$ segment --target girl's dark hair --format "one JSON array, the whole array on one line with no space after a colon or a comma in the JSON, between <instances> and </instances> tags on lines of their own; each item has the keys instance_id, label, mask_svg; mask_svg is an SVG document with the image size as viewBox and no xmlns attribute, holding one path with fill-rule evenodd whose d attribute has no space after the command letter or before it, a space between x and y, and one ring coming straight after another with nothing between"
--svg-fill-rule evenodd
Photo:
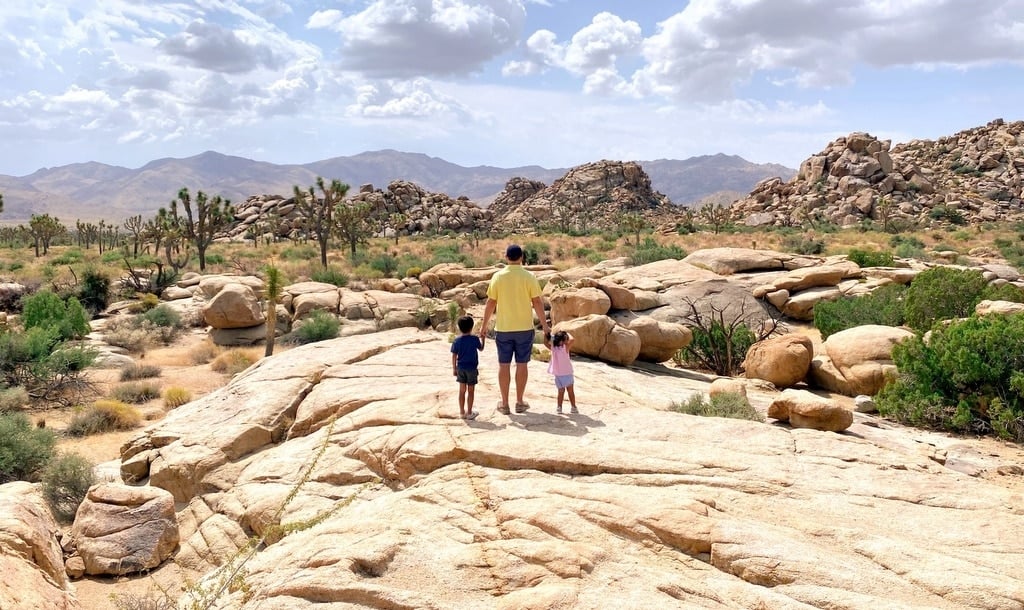
<instances>
[{"instance_id":1,"label":"girl's dark hair","mask_svg":"<svg viewBox=\"0 0 1024 610\"><path fill-rule=\"evenodd\" d=\"M565 331L557 331L552 337L552 345L556 347L560 347L567 341L568 337L568 333Z\"/></svg>"}]
</instances>

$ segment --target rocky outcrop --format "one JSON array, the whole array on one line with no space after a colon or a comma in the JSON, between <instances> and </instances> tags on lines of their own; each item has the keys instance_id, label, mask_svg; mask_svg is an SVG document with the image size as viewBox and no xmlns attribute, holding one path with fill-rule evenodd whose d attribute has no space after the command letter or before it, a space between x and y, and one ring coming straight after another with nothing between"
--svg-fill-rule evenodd
<instances>
[{"instance_id":1,"label":"rocky outcrop","mask_svg":"<svg viewBox=\"0 0 1024 610\"><path fill-rule=\"evenodd\" d=\"M861 132L855 132L835 140L821 152L803 161L796 177L787 183L776 177L757 184L749 196L733 203L732 217L751 226L770 225L793 226L811 220L824 220L843 226L852 226L868 218L887 227L896 224L920 226L948 225L951 221L978 224L988 221L1014 220L1024 217L1024 186L1024 121L1008 123L998 119L985 125L936 140L916 140L892 147L891 143Z\"/></svg>"},{"instance_id":2,"label":"rocky outcrop","mask_svg":"<svg viewBox=\"0 0 1024 610\"><path fill-rule=\"evenodd\" d=\"M970 439L854 422L846 434L674 413L670 403L708 386L693 375L656 374L580 359L574 363L579 416L554 415L555 385L545 381L544 363L530 363L529 412L502 416L491 406L497 393L494 343L484 348L475 422L458 419L457 386L451 381L446 334L397 330L303 346L264 360L218 391L180 407L127 443L126 453L147 450L153 455L149 484L171 488L182 507L182 552L198 565L214 565L234 556L243 535L268 536L238 573L243 576L216 604L220 609L301 608L316 605L428 608L685 607L1010 609L1024 605L1024 540L1004 533L1024 527L1016 475L996 476L995 469L1016 467L1017 451L991 457ZM966 456L992 470L992 476L967 476L946 466ZM750 385L747 400L762 413L778 395ZM294 524L282 539L276 524ZM213 585L224 575L212 575L200 584Z\"/></svg>"},{"instance_id":3,"label":"rocky outcrop","mask_svg":"<svg viewBox=\"0 0 1024 610\"><path fill-rule=\"evenodd\" d=\"M682 213L666 197L651 188L650 179L638 163L606 160L574 167L550 186L526 195L540 185L517 178L510 181L491 207L495 214L494 225L508 231L531 230L538 226L548 226L565 231L620 227L622 213L637 213L653 226L674 222Z\"/></svg>"},{"instance_id":4,"label":"rocky outcrop","mask_svg":"<svg viewBox=\"0 0 1024 610\"><path fill-rule=\"evenodd\" d=\"M38 486L27 482L20 481L0 485L0 576L0 609L32 609L77 610L81 608L65 570L61 547L57 541L58 526L38 490Z\"/></svg>"},{"instance_id":5,"label":"rocky outcrop","mask_svg":"<svg viewBox=\"0 0 1024 610\"><path fill-rule=\"evenodd\" d=\"M748 351L742 366L747 378L760 379L771 383L778 388L787 388L801 382L805 379L810 368L813 355L813 342L808 336L794 334L788 334L780 336L767 338L754 344Z\"/></svg>"},{"instance_id":6,"label":"rocky outcrop","mask_svg":"<svg viewBox=\"0 0 1024 610\"><path fill-rule=\"evenodd\" d=\"M179 533L175 515L174 499L170 493L157 487L133 487L112 483L103 483L90 488L76 515L71 534L75 542L76 554L84 562L84 573L91 575L121 575L137 573L157 567L168 558L178 545Z\"/></svg>"},{"instance_id":7,"label":"rocky outcrop","mask_svg":"<svg viewBox=\"0 0 1024 610\"><path fill-rule=\"evenodd\" d=\"M822 431L838 432L845 430L853 424L853 412L836 404L833 400L822 397L805 390L786 389L769 405L766 417L788 422L793 428L804 428Z\"/></svg>"}]
</instances>

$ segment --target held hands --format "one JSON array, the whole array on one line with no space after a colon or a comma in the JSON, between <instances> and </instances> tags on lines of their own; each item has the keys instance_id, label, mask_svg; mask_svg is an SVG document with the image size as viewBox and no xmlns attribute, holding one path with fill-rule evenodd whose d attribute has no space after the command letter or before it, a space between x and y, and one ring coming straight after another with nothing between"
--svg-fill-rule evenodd
<instances>
[{"instance_id":1,"label":"held hands","mask_svg":"<svg viewBox=\"0 0 1024 610\"><path fill-rule=\"evenodd\" d=\"M551 347L551 335L550 331L545 329L544 332L544 339L543 343L546 347L550 349Z\"/></svg>"}]
</instances>

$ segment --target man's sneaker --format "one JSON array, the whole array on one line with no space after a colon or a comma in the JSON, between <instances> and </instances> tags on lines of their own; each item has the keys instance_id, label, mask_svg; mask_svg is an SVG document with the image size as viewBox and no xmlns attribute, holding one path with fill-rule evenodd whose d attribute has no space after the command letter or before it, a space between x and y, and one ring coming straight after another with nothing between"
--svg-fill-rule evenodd
<instances>
[{"instance_id":1,"label":"man's sneaker","mask_svg":"<svg viewBox=\"0 0 1024 610\"><path fill-rule=\"evenodd\" d=\"M575 407L571 407L570 413L573 414L579 414L577 407L573 406Z\"/></svg>"},{"instance_id":2,"label":"man's sneaker","mask_svg":"<svg viewBox=\"0 0 1024 610\"><path fill-rule=\"evenodd\" d=\"M559 415L563 414L563 411L561 406L560 406L556 408L556 414L560 414Z\"/></svg>"}]
</instances>

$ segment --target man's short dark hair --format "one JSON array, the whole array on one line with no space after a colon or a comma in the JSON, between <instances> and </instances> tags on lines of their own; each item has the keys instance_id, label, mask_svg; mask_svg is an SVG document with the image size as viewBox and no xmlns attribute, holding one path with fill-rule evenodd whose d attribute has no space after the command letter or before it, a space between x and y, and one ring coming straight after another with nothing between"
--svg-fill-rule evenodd
<instances>
[{"instance_id":1,"label":"man's short dark hair","mask_svg":"<svg viewBox=\"0 0 1024 610\"><path fill-rule=\"evenodd\" d=\"M474 320L471 316L468 315L458 318L457 325L461 333L466 333L471 332L474 326Z\"/></svg>"},{"instance_id":2,"label":"man's short dark hair","mask_svg":"<svg viewBox=\"0 0 1024 610\"><path fill-rule=\"evenodd\" d=\"M505 255L507 260L512 261L517 261L523 259L523 251L522 247L517 244L511 244L507 247Z\"/></svg>"}]
</instances>

